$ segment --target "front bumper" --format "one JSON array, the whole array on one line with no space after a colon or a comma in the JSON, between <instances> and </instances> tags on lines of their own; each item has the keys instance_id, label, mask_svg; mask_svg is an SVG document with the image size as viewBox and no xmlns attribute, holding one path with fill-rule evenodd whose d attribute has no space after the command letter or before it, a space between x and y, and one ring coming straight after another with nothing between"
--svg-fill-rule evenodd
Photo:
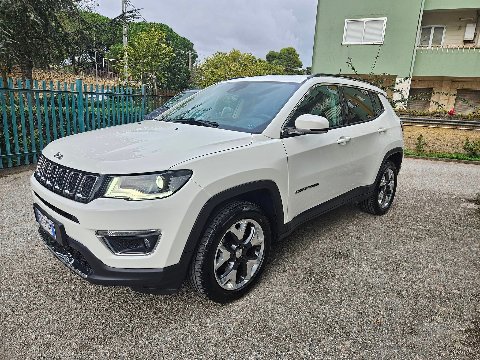
<instances>
[{"instance_id":1,"label":"front bumper","mask_svg":"<svg viewBox=\"0 0 480 360\"><path fill-rule=\"evenodd\" d=\"M105 265L114 268L144 269L167 268L180 262L193 226L199 213L209 197L195 182L190 181L177 193L167 198L157 200L133 202L120 199L112 199L100 198L84 204L60 196L45 188L32 177L31 182L33 193L33 202L39 206L44 213L64 226L66 235L86 248ZM97 235L97 231L137 231L155 229L161 232L161 237L154 251L145 255L127 255L117 256Z\"/></svg>"},{"instance_id":2,"label":"front bumper","mask_svg":"<svg viewBox=\"0 0 480 360\"><path fill-rule=\"evenodd\" d=\"M65 245L61 245L51 238L43 229L39 228L39 234L44 243L51 252L66 266L71 270L86 280L94 284L109 286L110 285L131 287L135 290L145 292L153 292L161 294L169 294L175 292L182 284L188 269L188 263L181 263L164 268L146 269L114 268L106 265L101 261L81 243L67 236L65 240Z\"/></svg>"}]
</instances>

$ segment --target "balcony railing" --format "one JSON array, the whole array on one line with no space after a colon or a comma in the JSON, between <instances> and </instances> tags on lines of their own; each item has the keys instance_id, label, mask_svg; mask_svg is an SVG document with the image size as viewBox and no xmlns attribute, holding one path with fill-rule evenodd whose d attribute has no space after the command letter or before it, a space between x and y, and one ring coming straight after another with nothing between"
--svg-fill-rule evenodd
<instances>
[{"instance_id":1,"label":"balcony railing","mask_svg":"<svg viewBox=\"0 0 480 360\"><path fill-rule=\"evenodd\" d=\"M430 51L444 52L448 53L449 52L480 52L480 45L465 45L461 46L455 45L431 46L432 47L418 45L417 47L417 51L425 51L432 52Z\"/></svg>"}]
</instances>

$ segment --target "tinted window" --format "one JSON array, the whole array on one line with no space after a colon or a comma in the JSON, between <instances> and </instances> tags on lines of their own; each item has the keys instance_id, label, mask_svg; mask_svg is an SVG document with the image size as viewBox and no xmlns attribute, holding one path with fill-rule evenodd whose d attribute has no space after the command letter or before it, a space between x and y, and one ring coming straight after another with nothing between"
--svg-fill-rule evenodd
<instances>
[{"instance_id":1,"label":"tinted window","mask_svg":"<svg viewBox=\"0 0 480 360\"><path fill-rule=\"evenodd\" d=\"M287 101L301 84L295 83L260 81L237 81L221 83L210 87L187 99L163 114L159 120L171 122L183 122L198 125L202 123L208 123L218 128L253 133L261 133L270 123Z\"/></svg>"},{"instance_id":2,"label":"tinted window","mask_svg":"<svg viewBox=\"0 0 480 360\"><path fill-rule=\"evenodd\" d=\"M370 93L370 94L372 101L374 112L376 116L378 116L382 114L384 110L383 106L379 97L377 93L371 92Z\"/></svg>"},{"instance_id":3,"label":"tinted window","mask_svg":"<svg viewBox=\"0 0 480 360\"><path fill-rule=\"evenodd\" d=\"M319 86L315 86L298 105L297 108L287 124L288 127L294 127L294 122L300 115L307 114L322 116L328 119L331 128L338 127L343 125L341 104L339 90L337 86L329 85L323 85Z\"/></svg>"},{"instance_id":4,"label":"tinted window","mask_svg":"<svg viewBox=\"0 0 480 360\"><path fill-rule=\"evenodd\" d=\"M368 90L361 89L352 87L343 87L344 96L346 104L347 110L347 123L350 124L368 121L376 117L373 104L372 99Z\"/></svg>"}]
</instances>

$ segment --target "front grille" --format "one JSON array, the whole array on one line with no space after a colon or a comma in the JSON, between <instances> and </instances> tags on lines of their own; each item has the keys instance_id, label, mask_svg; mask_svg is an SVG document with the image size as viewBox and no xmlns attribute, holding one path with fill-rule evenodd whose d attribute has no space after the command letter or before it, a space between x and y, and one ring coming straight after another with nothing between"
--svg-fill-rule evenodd
<instances>
[{"instance_id":1,"label":"front grille","mask_svg":"<svg viewBox=\"0 0 480 360\"><path fill-rule=\"evenodd\" d=\"M86 203L93 199L95 192L100 186L100 176L97 174L93 174L69 168L51 161L42 155L41 155L38 161L37 168L34 174L34 176L39 183L50 190L62 196L79 202Z\"/></svg>"}]
</instances>

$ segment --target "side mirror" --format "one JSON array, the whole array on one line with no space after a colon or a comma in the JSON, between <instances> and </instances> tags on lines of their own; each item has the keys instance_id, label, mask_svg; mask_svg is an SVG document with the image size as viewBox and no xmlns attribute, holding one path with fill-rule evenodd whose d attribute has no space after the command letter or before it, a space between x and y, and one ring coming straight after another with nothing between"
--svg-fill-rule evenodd
<instances>
[{"instance_id":1,"label":"side mirror","mask_svg":"<svg viewBox=\"0 0 480 360\"><path fill-rule=\"evenodd\" d=\"M295 124L296 129L300 130L306 133L313 133L324 132L328 131L329 127L329 122L325 117L314 115L309 114L305 114L300 116L296 119Z\"/></svg>"}]
</instances>

